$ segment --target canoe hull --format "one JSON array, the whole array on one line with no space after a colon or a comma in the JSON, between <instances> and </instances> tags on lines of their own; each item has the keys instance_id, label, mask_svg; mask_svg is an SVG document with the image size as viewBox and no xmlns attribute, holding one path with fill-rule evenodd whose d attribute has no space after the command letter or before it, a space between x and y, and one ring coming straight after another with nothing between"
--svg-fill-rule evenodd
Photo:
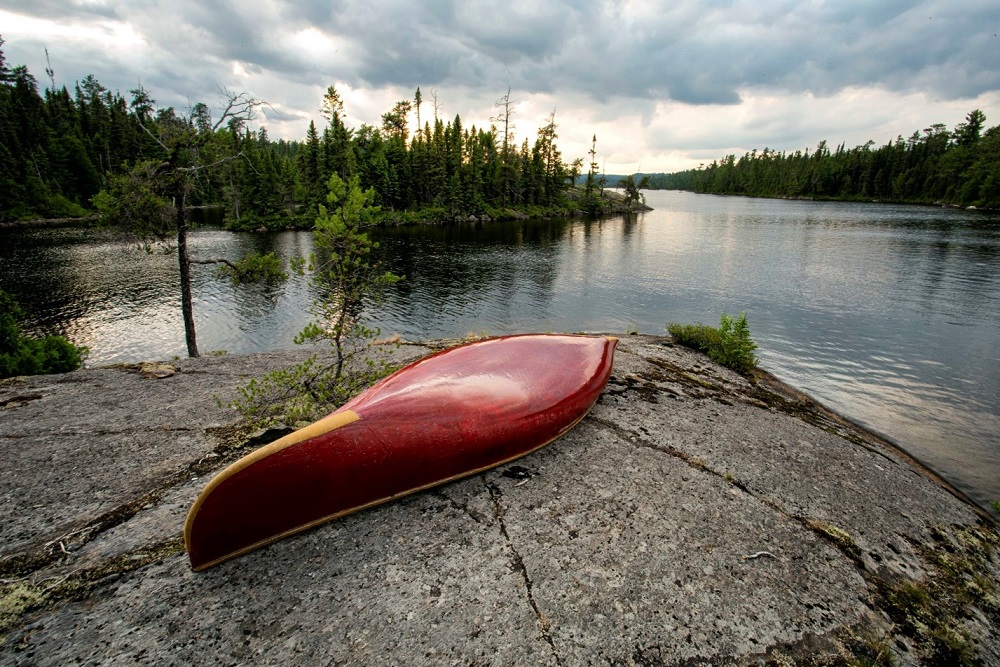
<instances>
[{"instance_id":1,"label":"canoe hull","mask_svg":"<svg viewBox=\"0 0 1000 667\"><path fill-rule=\"evenodd\" d=\"M393 374L319 422L268 445L226 468L209 483L191 508L185 528L185 539L193 569L199 570L345 514L500 465L534 451L568 431L588 412L609 378L616 340L610 338L555 335L522 335L479 341L433 354Z\"/></svg>"}]
</instances>

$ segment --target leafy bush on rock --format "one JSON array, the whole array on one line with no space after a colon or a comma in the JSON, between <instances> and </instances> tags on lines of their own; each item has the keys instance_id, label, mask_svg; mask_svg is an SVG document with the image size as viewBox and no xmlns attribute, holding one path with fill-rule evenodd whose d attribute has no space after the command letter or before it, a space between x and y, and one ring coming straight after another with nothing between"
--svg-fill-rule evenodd
<instances>
[{"instance_id":1,"label":"leafy bush on rock","mask_svg":"<svg viewBox=\"0 0 1000 667\"><path fill-rule=\"evenodd\" d=\"M677 343L707 354L713 361L741 373L746 373L757 366L757 359L753 352L757 347L751 337L745 313L741 312L737 318L722 313L719 328L699 323L691 324L670 323L667 327L669 333Z\"/></svg>"}]
</instances>

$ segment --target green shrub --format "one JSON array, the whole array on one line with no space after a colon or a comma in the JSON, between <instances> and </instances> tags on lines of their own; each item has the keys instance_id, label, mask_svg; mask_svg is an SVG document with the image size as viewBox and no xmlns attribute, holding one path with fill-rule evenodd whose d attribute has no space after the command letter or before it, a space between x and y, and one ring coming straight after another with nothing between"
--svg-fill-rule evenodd
<instances>
[{"instance_id":1,"label":"green shrub","mask_svg":"<svg viewBox=\"0 0 1000 667\"><path fill-rule=\"evenodd\" d=\"M751 337L745 314L741 312L737 318L723 313L720 319L720 326L717 328L699 323L683 325L674 323L668 324L667 329L677 343L697 350L706 354L715 362L744 374L757 366L757 360L753 352L757 347Z\"/></svg>"},{"instance_id":2,"label":"green shrub","mask_svg":"<svg viewBox=\"0 0 1000 667\"><path fill-rule=\"evenodd\" d=\"M62 218L78 218L87 216L90 212L81 205L71 201L60 194L55 194L48 202L48 209L47 214L49 217Z\"/></svg>"},{"instance_id":3,"label":"green shrub","mask_svg":"<svg viewBox=\"0 0 1000 667\"><path fill-rule=\"evenodd\" d=\"M745 313L741 312L735 320L732 316L722 314L719 328L721 341L721 345L716 349L714 355L710 350L709 355L716 362L740 372L745 373L757 366L757 360L753 352L758 347L751 338Z\"/></svg>"},{"instance_id":4,"label":"green shrub","mask_svg":"<svg viewBox=\"0 0 1000 667\"><path fill-rule=\"evenodd\" d=\"M23 309L7 294L0 289L0 378L22 375L34 375L67 372L80 368L87 353L86 347L77 347L61 336L52 336L36 339L23 335L17 322L23 315Z\"/></svg>"},{"instance_id":5,"label":"green shrub","mask_svg":"<svg viewBox=\"0 0 1000 667\"><path fill-rule=\"evenodd\" d=\"M242 284L258 283L275 284L287 280L288 274L283 268L281 260L272 252L263 255L256 253L250 253L232 263L223 264L218 267L217 272L220 276L228 277L234 286Z\"/></svg>"}]
</instances>

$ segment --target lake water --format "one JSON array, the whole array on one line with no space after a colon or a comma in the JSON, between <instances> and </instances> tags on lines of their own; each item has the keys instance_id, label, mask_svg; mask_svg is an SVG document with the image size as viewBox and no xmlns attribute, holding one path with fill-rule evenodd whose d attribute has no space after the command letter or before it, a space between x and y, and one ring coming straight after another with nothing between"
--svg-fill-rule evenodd
<instances>
[{"instance_id":1,"label":"lake water","mask_svg":"<svg viewBox=\"0 0 1000 667\"><path fill-rule=\"evenodd\" d=\"M746 311L763 366L841 413L894 440L981 503L1000 499L1000 214L907 206L764 200L649 191L653 212L601 221L562 220L385 229L379 232L386 267L406 276L372 318L385 331L413 339L535 331L663 332L668 321L718 323L720 313ZM184 355L175 255L147 255L80 229L0 231L0 287L14 295L30 313L29 329L36 333L63 333L92 350L87 365ZM294 334L309 320L310 285L297 277L278 287L232 288L205 266L194 268L195 311L200 349L237 353L291 347ZM193 256L235 258L247 250L273 251L285 259L311 252L310 233L237 234L205 227L191 235Z\"/></svg>"}]
</instances>

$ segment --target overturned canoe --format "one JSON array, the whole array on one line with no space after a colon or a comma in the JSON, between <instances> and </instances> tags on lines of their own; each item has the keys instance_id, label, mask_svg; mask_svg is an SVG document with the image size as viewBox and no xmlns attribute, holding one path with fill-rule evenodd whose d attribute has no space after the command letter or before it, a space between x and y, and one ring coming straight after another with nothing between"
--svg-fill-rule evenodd
<instances>
[{"instance_id":1,"label":"overturned canoe","mask_svg":"<svg viewBox=\"0 0 1000 667\"><path fill-rule=\"evenodd\" d=\"M428 356L397 371L323 419L247 455L218 473L198 496L185 523L185 542L192 567L198 571L337 517L490 468L532 452L567 432L588 413L610 376L616 338L562 335L517 335L469 343Z\"/></svg>"}]
</instances>

